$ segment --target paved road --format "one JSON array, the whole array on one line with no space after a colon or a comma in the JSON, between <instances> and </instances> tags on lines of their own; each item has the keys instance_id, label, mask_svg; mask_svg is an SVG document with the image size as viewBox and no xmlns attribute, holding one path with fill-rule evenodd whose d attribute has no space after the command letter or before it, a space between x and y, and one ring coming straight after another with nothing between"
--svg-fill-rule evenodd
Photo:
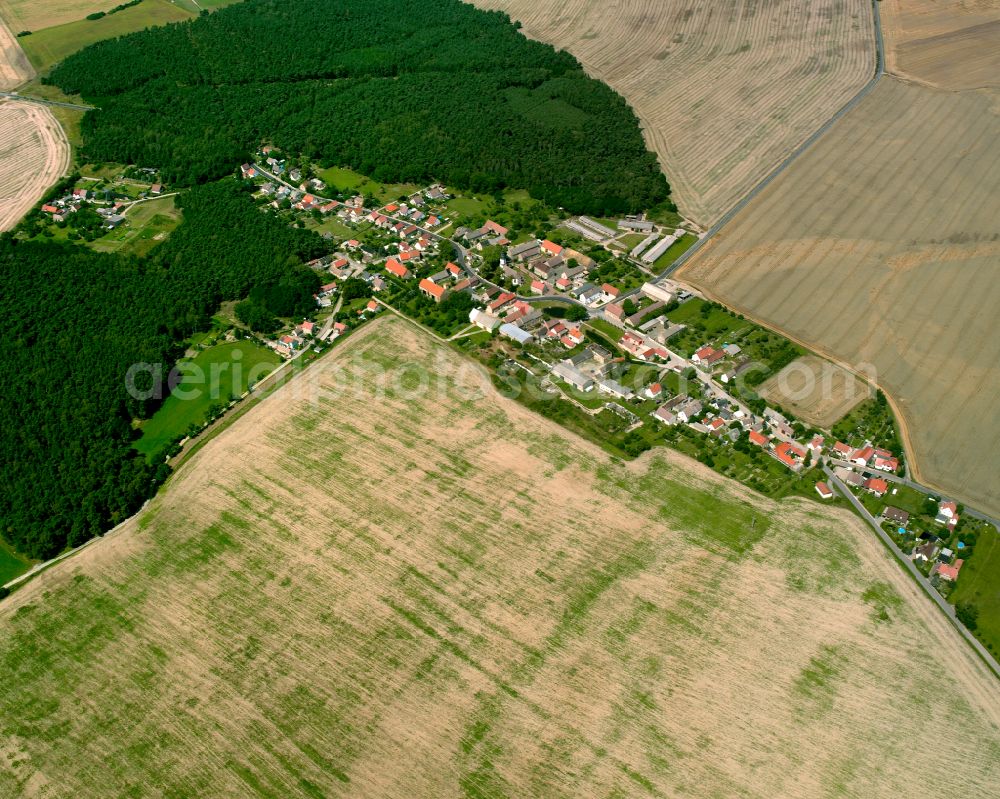
<instances>
[{"instance_id":1,"label":"paved road","mask_svg":"<svg viewBox=\"0 0 1000 799\"><path fill-rule=\"evenodd\" d=\"M93 110L97 107L86 105L62 102L32 96L9 92L0 92L0 98L46 105L86 111Z\"/></svg>"},{"instance_id":2,"label":"paved road","mask_svg":"<svg viewBox=\"0 0 1000 799\"><path fill-rule=\"evenodd\" d=\"M879 5L879 0L872 0L876 53L876 67L874 75L868 83L824 124L795 149L791 154L717 221L697 242L657 276L657 280L667 277L678 269L691 258L774 180L790 166L794 161L814 144L838 121L861 102L875 87L884 74L884 47Z\"/></svg>"},{"instance_id":3,"label":"paved road","mask_svg":"<svg viewBox=\"0 0 1000 799\"><path fill-rule=\"evenodd\" d=\"M937 497L945 496L941 492L930 488L904 477L874 469L864 468L863 472L871 476L880 477L894 483L904 485L926 494ZM1000 532L1000 520L964 505L963 514L993 524ZM830 462L838 466L855 469L855 465L847 461L831 458Z\"/></svg>"},{"instance_id":4,"label":"paved road","mask_svg":"<svg viewBox=\"0 0 1000 799\"><path fill-rule=\"evenodd\" d=\"M1000 678L1000 664L956 617L954 608L936 591L927 579L905 555L875 519L845 485L834 474L825 463L823 469L831 485L849 500L856 509L875 531L879 537L930 598L941 610L995 674Z\"/></svg>"}]
</instances>

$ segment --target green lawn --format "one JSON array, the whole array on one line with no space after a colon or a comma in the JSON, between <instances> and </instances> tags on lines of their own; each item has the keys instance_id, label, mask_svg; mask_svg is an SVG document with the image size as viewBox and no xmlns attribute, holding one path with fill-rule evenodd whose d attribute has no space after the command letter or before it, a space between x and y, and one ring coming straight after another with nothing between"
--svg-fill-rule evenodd
<instances>
[{"instance_id":1,"label":"green lawn","mask_svg":"<svg viewBox=\"0 0 1000 799\"><path fill-rule=\"evenodd\" d=\"M166 0L145 0L137 6L130 7L97 20L81 20L40 30L18 40L36 70L42 73L71 54L93 43L150 27L190 19L194 14ZM109 3L109 8L115 4Z\"/></svg>"},{"instance_id":2,"label":"green lawn","mask_svg":"<svg viewBox=\"0 0 1000 799\"><path fill-rule=\"evenodd\" d=\"M181 220L181 212L176 206L172 196L140 203L131 208L126 215L128 222L117 229L90 244L93 249L103 252L119 252L140 255L145 255L179 225Z\"/></svg>"},{"instance_id":3,"label":"green lawn","mask_svg":"<svg viewBox=\"0 0 1000 799\"><path fill-rule=\"evenodd\" d=\"M591 327L604 336L610 338L615 344L621 339L625 331L600 318L593 318L584 323L588 326Z\"/></svg>"},{"instance_id":4,"label":"green lawn","mask_svg":"<svg viewBox=\"0 0 1000 799\"><path fill-rule=\"evenodd\" d=\"M486 206L485 202L474 197L464 196L456 196L445 203L445 215L454 220L456 227L465 224L467 220L477 217L485 213Z\"/></svg>"},{"instance_id":5,"label":"green lawn","mask_svg":"<svg viewBox=\"0 0 1000 799\"><path fill-rule=\"evenodd\" d=\"M280 362L280 357L268 349L249 340L215 345L198 353L194 358L185 362L199 369L202 376L200 380L186 370L181 383L151 418L141 425L142 437L135 442L136 449L150 457L179 436L183 436L192 425L200 426L206 420L210 407L215 403L227 404L232 396L238 396L247 390L249 380L258 381L268 373ZM200 387L195 396L182 399L181 393Z\"/></svg>"},{"instance_id":6,"label":"green lawn","mask_svg":"<svg viewBox=\"0 0 1000 799\"><path fill-rule=\"evenodd\" d=\"M655 272L659 272L665 269L676 260L685 252L693 246L698 239L696 236L688 234L684 236L676 242L649 267Z\"/></svg>"},{"instance_id":7,"label":"green lawn","mask_svg":"<svg viewBox=\"0 0 1000 799\"><path fill-rule=\"evenodd\" d=\"M388 184L379 182L348 168L340 167L332 167L316 171L318 175L328 186L323 196L328 196L338 191L345 193L358 193L375 196L383 203L397 200L402 196L407 196L420 189L419 185L406 183L396 184Z\"/></svg>"},{"instance_id":8,"label":"green lawn","mask_svg":"<svg viewBox=\"0 0 1000 799\"><path fill-rule=\"evenodd\" d=\"M28 570L31 566L31 562L16 553L0 538L0 585L2 585L18 576Z\"/></svg>"},{"instance_id":9,"label":"green lawn","mask_svg":"<svg viewBox=\"0 0 1000 799\"><path fill-rule=\"evenodd\" d=\"M988 526L979 535L974 554L963 566L954 590L948 598L953 603L970 602L978 608L978 624L976 634L987 648L996 655L1000 655L1000 538L994 528Z\"/></svg>"}]
</instances>

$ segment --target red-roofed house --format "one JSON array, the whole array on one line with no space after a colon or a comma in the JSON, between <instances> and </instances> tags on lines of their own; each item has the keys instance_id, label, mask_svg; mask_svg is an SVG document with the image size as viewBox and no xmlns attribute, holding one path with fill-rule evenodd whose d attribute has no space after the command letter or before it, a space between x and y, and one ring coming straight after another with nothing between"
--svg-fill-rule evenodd
<instances>
[{"instance_id":1,"label":"red-roofed house","mask_svg":"<svg viewBox=\"0 0 1000 799\"><path fill-rule=\"evenodd\" d=\"M406 278L410 277L410 271L398 261L394 258L389 258L386 262L385 267L388 272L400 278Z\"/></svg>"},{"instance_id":2,"label":"red-roofed house","mask_svg":"<svg viewBox=\"0 0 1000 799\"><path fill-rule=\"evenodd\" d=\"M808 450L818 455L822 450L824 442L824 438L821 436L815 436L807 445Z\"/></svg>"},{"instance_id":3,"label":"red-roofed house","mask_svg":"<svg viewBox=\"0 0 1000 799\"><path fill-rule=\"evenodd\" d=\"M939 563L934 566L931 571L931 575L938 574L943 579L952 582L956 581L960 570L964 562L964 559L957 559L953 565L943 564Z\"/></svg>"},{"instance_id":4,"label":"red-roofed house","mask_svg":"<svg viewBox=\"0 0 1000 799\"><path fill-rule=\"evenodd\" d=\"M647 397L651 399L658 399L662 394L662 387L660 383L653 383L646 387L644 392Z\"/></svg>"},{"instance_id":5,"label":"red-roofed house","mask_svg":"<svg viewBox=\"0 0 1000 799\"><path fill-rule=\"evenodd\" d=\"M572 285L572 281L568 278L563 277L558 279L557 279L555 284L558 289L564 291L569 289Z\"/></svg>"},{"instance_id":6,"label":"red-roofed house","mask_svg":"<svg viewBox=\"0 0 1000 799\"><path fill-rule=\"evenodd\" d=\"M543 240L540 244L541 249L553 256L559 255L563 252L563 247L548 240Z\"/></svg>"},{"instance_id":7,"label":"red-roofed house","mask_svg":"<svg viewBox=\"0 0 1000 799\"><path fill-rule=\"evenodd\" d=\"M488 305L488 310L494 312L498 310L514 300L517 296L513 293L509 292L503 292L494 300Z\"/></svg>"},{"instance_id":8,"label":"red-roofed house","mask_svg":"<svg viewBox=\"0 0 1000 799\"><path fill-rule=\"evenodd\" d=\"M544 294L546 288L546 284L542 281L537 279L531 281L530 287L533 293L538 295Z\"/></svg>"},{"instance_id":9,"label":"red-roofed house","mask_svg":"<svg viewBox=\"0 0 1000 799\"><path fill-rule=\"evenodd\" d=\"M604 283L601 287L603 295L607 301L616 300L621 293L620 289L608 283Z\"/></svg>"},{"instance_id":10,"label":"red-roofed house","mask_svg":"<svg viewBox=\"0 0 1000 799\"><path fill-rule=\"evenodd\" d=\"M888 490L888 485L887 481L881 478L873 478L865 479L864 488L878 497L883 496Z\"/></svg>"},{"instance_id":11,"label":"red-roofed house","mask_svg":"<svg viewBox=\"0 0 1000 799\"><path fill-rule=\"evenodd\" d=\"M411 250L406 250L408 251L401 252L398 257L398 260L402 262L408 262L412 260L417 260L421 258L421 253Z\"/></svg>"},{"instance_id":12,"label":"red-roofed house","mask_svg":"<svg viewBox=\"0 0 1000 799\"><path fill-rule=\"evenodd\" d=\"M855 464L859 466L866 466L874 454L874 448L867 445L865 447L855 450L851 455L850 460Z\"/></svg>"},{"instance_id":13,"label":"red-roofed house","mask_svg":"<svg viewBox=\"0 0 1000 799\"><path fill-rule=\"evenodd\" d=\"M305 335L312 335L314 331L315 326L313 322L309 321L305 321L297 326L296 331L301 333Z\"/></svg>"},{"instance_id":14,"label":"red-roofed house","mask_svg":"<svg viewBox=\"0 0 1000 799\"><path fill-rule=\"evenodd\" d=\"M623 307L615 303L609 303L603 307L603 312L605 316L610 317L620 322L621 322L625 319L626 315Z\"/></svg>"},{"instance_id":15,"label":"red-roofed house","mask_svg":"<svg viewBox=\"0 0 1000 799\"><path fill-rule=\"evenodd\" d=\"M574 344L579 344L583 342L585 337L583 332L578 328L574 327L574 328L569 329L566 335Z\"/></svg>"},{"instance_id":16,"label":"red-roofed house","mask_svg":"<svg viewBox=\"0 0 1000 799\"><path fill-rule=\"evenodd\" d=\"M560 339L561 343L568 349L572 349L578 345L575 342L567 336L563 335Z\"/></svg>"},{"instance_id":17,"label":"red-roofed house","mask_svg":"<svg viewBox=\"0 0 1000 799\"><path fill-rule=\"evenodd\" d=\"M446 269L453 277L457 277L461 275L462 271L460 267L452 262L448 262L446 265Z\"/></svg>"},{"instance_id":18,"label":"red-roofed house","mask_svg":"<svg viewBox=\"0 0 1000 799\"><path fill-rule=\"evenodd\" d=\"M773 452L775 457L786 466L796 472L802 470L802 464L801 459L805 453L801 448L796 447L789 442L781 442L775 448Z\"/></svg>"},{"instance_id":19,"label":"red-roofed house","mask_svg":"<svg viewBox=\"0 0 1000 799\"><path fill-rule=\"evenodd\" d=\"M353 239L346 241L345 246L351 249L356 249L360 247L360 241Z\"/></svg>"},{"instance_id":20,"label":"red-roofed house","mask_svg":"<svg viewBox=\"0 0 1000 799\"><path fill-rule=\"evenodd\" d=\"M692 362L698 364L711 365L725 357L725 353L721 350L717 350L707 344L695 352L691 359Z\"/></svg>"},{"instance_id":21,"label":"red-roofed house","mask_svg":"<svg viewBox=\"0 0 1000 799\"><path fill-rule=\"evenodd\" d=\"M60 209L58 207L48 204L42 206L41 211L49 213L56 214L60 213Z\"/></svg>"},{"instance_id":22,"label":"red-roofed house","mask_svg":"<svg viewBox=\"0 0 1000 799\"><path fill-rule=\"evenodd\" d=\"M391 203L386 205L384 210L388 213L393 213L399 209L399 205L395 203Z\"/></svg>"},{"instance_id":23,"label":"red-roofed house","mask_svg":"<svg viewBox=\"0 0 1000 799\"><path fill-rule=\"evenodd\" d=\"M831 499L834 495L832 491L825 482L817 482L815 488L817 492L822 499Z\"/></svg>"},{"instance_id":24,"label":"red-roofed house","mask_svg":"<svg viewBox=\"0 0 1000 799\"><path fill-rule=\"evenodd\" d=\"M751 430L749 433L749 439L752 443L765 448L768 444L770 439L765 435L757 431Z\"/></svg>"},{"instance_id":25,"label":"red-roofed house","mask_svg":"<svg viewBox=\"0 0 1000 799\"><path fill-rule=\"evenodd\" d=\"M888 472L895 472L898 468L899 465L897 457L883 457L876 453L871 466L876 469Z\"/></svg>"},{"instance_id":26,"label":"red-roofed house","mask_svg":"<svg viewBox=\"0 0 1000 799\"><path fill-rule=\"evenodd\" d=\"M848 459L853 448L842 442L838 441L833 445L833 451L835 455L843 459Z\"/></svg>"},{"instance_id":27,"label":"red-roofed house","mask_svg":"<svg viewBox=\"0 0 1000 799\"><path fill-rule=\"evenodd\" d=\"M440 286L425 277L419 284L419 289L425 294L439 303L447 294L447 290L444 286Z\"/></svg>"},{"instance_id":28,"label":"red-roofed house","mask_svg":"<svg viewBox=\"0 0 1000 799\"><path fill-rule=\"evenodd\" d=\"M506 236L508 229L491 220L487 220L482 229L493 233L498 236Z\"/></svg>"}]
</instances>

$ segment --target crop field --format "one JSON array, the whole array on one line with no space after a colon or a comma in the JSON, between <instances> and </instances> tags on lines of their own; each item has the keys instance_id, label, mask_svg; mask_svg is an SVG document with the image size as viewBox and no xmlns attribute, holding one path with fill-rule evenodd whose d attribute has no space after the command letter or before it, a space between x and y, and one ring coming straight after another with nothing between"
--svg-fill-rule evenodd
<instances>
[{"instance_id":1,"label":"crop field","mask_svg":"<svg viewBox=\"0 0 1000 799\"><path fill-rule=\"evenodd\" d=\"M122 0L67 0L0 0L0 16L11 28L16 33L24 30L35 32L39 30L83 19L90 13L109 10Z\"/></svg>"},{"instance_id":2,"label":"crop field","mask_svg":"<svg viewBox=\"0 0 1000 799\"><path fill-rule=\"evenodd\" d=\"M150 27L189 19L194 15L166 0L144 0L141 4L95 20L80 19L76 21L45 28L19 40L33 67L39 72L44 72L74 52L98 41L119 36Z\"/></svg>"},{"instance_id":3,"label":"crop field","mask_svg":"<svg viewBox=\"0 0 1000 799\"><path fill-rule=\"evenodd\" d=\"M1000 342L995 325L1000 304L1000 205L1000 96L992 91L941 92L887 77L866 99L785 172L684 268L681 275L731 306L874 378L895 403L919 479L984 511L1000 515L1000 491L995 475L1000 434L995 422L996 398L1000 392Z\"/></svg>"},{"instance_id":4,"label":"crop field","mask_svg":"<svg viewBox=\"0 0 1000 799\"><path fill-rule=\"evenodd\" d=\"M34 76L34 71L25 54L13 32L0 19L0 91L8 91L14 89L28 81Z\"/></svg>"},{"instance_id":5,"label":"crop field","mask_svg":"<svg viewBox=\"0 0 1000 799\"><path fill-rule=\"evenodd\" d=\"M470 363L405 322L388 316L370 325L241 418L188 461L136 521L37 578L0 605L0 728L0 794L7 796L263 796L560 797L605 796L881 797L986 796L1000 779L1000 686L855 517L801 499L772 503L669 452L625 465L495 393ZM932 740L936 759L961 768L914 769L913 742Z\"/></svg>"},{"instance_id":6,"label":"crop field","mask_svg":"<svg viewBox=\"0 0 1000 799\"><path fill-rule=\"evenodd\" d=\"M1000 2L994 0L883 0L882 9L886 47L887 69L900 76L936 87L955 90L1000 86Z\"/></svg>"},{"instance_id":7,"label":"crop field","mask_svg":"<svg viewBox=\"0 0 1000 799\"><path fill-rule=\"evenodd\" d=\"M503 10L523 23L526 35L571 51L591 74L607 82L629 102L641 121L648 144L657 153L682 214L706 227L716 220L873 77L875 66L873 22L869 0L781 0L765 3L749 0L710 4L696 0L620 0L611 6L601 0L475 0L475 5Z\"/></svg>"},{"instance_id":8,"label":"crop field","mask_svg":"<svg viewBox=\"0 0 1000 799\"><path fill-rule=\"evenodd\" d=\"M0 231L8 230L16 225L24 214L35 204L48 188L64 174L69 165L70 149L62 130L50 111L44 106L20 102L0 101Z\"/></svg>"},{"instance_id":9,"label":"crop field","mask_svg":"<svg viewBox=\"0 0 1000 799\"><path fill-rule=\"evenodd\" d=\"M872 395L870 387L852 373L840 366L812 355L807 355L799 358L763 383L757 391L765 399L791 412L798 418L811 425L825 429L829 429L855 406Z\"/></svg>"}]
</instances>

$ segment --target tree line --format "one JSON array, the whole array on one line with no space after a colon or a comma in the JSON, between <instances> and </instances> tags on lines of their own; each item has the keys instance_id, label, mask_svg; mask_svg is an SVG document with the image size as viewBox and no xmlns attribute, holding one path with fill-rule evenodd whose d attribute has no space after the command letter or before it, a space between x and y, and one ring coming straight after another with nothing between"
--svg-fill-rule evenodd
<instances>
[{"instance_id":1,"label":"tree line","mask_svg":"<svg viewBox=\"0 0 1000 799\"><path fill-rule=\"evenodd\" d=\"M669 190L654 155L647 150L634 114L621 97L600 81L589 78L571 55L523 37L505 14L481 11L456 0L343 0L332 4L307 0L248 0L210 15L97 43L67 58L48 78L69 93L80 93L100 108L83 118L84 155L93 160L157 165L165 182L187 186L225 175L264 140L327 165L345 165L384 182L419 182L434 179L482 193L513 186L528 189L533 196L573 212L607 214L645 209L666 199Z\"/></svg>"},{"instance_id":2,"label":"tree line","mask_svg":"<svg viewBox=\"0 0 1000 799\"><path fill-rule=\"evenodd\" d=\"M132 514L168 474L161 457L148 461L131 447L138 434L132 420L148 418L160 404L158 399L136 400L125 388L129 367L139 362L170 365L184 353L183 339L206 326L221 301L246 297L253 287L293 286L317 286L318 277L301 263L325 253L329 246L316 234L292 228L258 211L242 185L230 179L196 188L178 198L185 222L144 259L99 253L67 242L21 241L9 234L0 237L0 271L4 286L0 299L0 417L0 452L0 534L20 551L34 557L48 557L83 542Z\"/></svg>"}]
</instances>

